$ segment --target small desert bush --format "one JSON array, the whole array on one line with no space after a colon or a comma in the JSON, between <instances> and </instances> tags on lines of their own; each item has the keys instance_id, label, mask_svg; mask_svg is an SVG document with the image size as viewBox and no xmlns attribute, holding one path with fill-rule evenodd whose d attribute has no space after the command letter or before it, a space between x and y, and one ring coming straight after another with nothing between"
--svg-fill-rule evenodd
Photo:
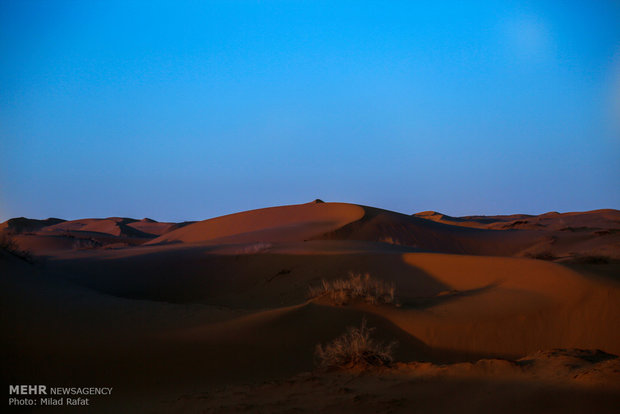
<instances>
[{"instance_id":1,"label":"small desert bush","mask_svg":"<svg viewBox=\"0 0 620 414\"><path fill-rule=\"evenodd\" d=\"M99 241L95 239L91 238L76 238L74 242L73 243L73 249L80 250L90 249L94 249L102 246L103 244Z\"/></svg>"},{"instance_id":2,"label":"small desert bush","mask_svg":"<svg viewBox=\"0 0 620 414\"><path fill-rule=\"evenodd\" d=\"M237 254L252 254L261 253L266 250L272 247L272 244L267 242L256 242L254 243L245 245L238 248L235 252Z\"/></svg>"},{"instance_id":3,"label":"small desert bush","mask_svg":"<svg viewBox=\"0 0 620 414\"><path fill-rule=\"evenodd\" d=\"M395 303L395 289L394 284L371 278L369 274L358 274L350 273L348 279L341 279L330 281L322 280L321 285L317 287L309 287L309 296L312 298L326 295L337 305L345 305L355 299L360 299L372 304L381 303Z\"/></svg>"},{"instance_id":4,"label":"small desert bush","mask_svg":"<svg viewBox=\"0 0 620 414\"><path fill-rule=\"evenodd\" d=\"M399 239L391 237L392 236L387 236L379 239L379 241L385 243L393 245L402 245L401 241Z\"/></svg>"},{"instance_id":5,"label":"small desert bush","mask_svg":"<svg viewBox=\"0 0 620 414\"><path fill-rule=\"evenodd\" d=\"M383 366L390 366L393 361L393 350L397 344L396 342L386 344L378 342L371 338L371 334L375 328L369 328L364 318L360 327L351 327L347 328L347 332L324 346L320 344L317 345L315 351L316 362L319 368L328 369L354 367Z\"/></svg>"}]
</instances>

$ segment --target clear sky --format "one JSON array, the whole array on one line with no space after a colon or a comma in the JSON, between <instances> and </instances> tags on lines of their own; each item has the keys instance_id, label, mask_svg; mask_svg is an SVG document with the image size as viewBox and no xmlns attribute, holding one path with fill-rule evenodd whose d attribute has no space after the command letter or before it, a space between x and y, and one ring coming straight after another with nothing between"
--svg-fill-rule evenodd
<instances>
[{"instance_id":1,"label":"clear sky","mask_svg":"<svg viewBox=\"0 0 620 414\"><path fill-rule=\"evenodd\" d=\"M243 210L322 199L365 204L408 213L431 209L452 215L585 210L620 207L620 1L318 1L0 1L0 222L14 216L68 218L122 216L168 220L202 219Z\"/></svg>"}]
</instances>

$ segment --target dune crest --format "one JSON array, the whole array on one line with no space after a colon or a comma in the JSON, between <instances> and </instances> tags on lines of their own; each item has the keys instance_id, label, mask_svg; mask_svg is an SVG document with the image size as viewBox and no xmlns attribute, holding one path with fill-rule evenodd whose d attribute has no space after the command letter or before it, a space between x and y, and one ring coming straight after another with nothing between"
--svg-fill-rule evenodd
<instances>
[{"instance_id":1,"label":"dune crest","mask_svg":"<svg viewBox=\"0 0 620 414\"><path fill-rule=\"evenodd\" d=\"M211 241L224 243L264 241L300 241L343 226L353 221L360 219L364 214L364 210L356 205L340 203L310 203L297 205L259 209L219 217L195 223L168 233L149 242L151 244L178 242L186 243Z\"/></svg>"}]
</instances>

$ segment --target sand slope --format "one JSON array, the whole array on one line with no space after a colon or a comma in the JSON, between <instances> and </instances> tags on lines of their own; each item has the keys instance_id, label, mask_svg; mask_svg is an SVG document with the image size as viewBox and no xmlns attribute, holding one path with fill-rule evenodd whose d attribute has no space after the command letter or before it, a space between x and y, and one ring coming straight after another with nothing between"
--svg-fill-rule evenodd
<instances>
[{"instance_id":1,"label":"sand slope","mask_svg":"<svg viewBox=\"0 0 620 414\"><path fill-rule=\"evenodd\" d=\"M46 233L52 233L59 234L63 232L72 233L72 232L91 233L95 233L116 236L145 237L153 236L140 230L133 226L129 225L136 222L136 220L127 218L112 217L104 219L86 219L67 221L61 223L46 227L42 231Z\"/></svg>"},{"instance_id":2,"label":"sand slope","mask_svg":"<svg viewBox=\"0 0 620 414\"><path fill-rule=\"evenodd\" d=\"M361 250L357 243L354 251L346 252L341 242L336 242L341 250L336 254L319 249L316 242L310 242L313 247L303 255L299 246L291 253L280 250L249 254L216 254L207 246L160 246L155 250L145 247L128 251L111 251L102 256L90 252L51 261L47 265L66 275L68 281L119 297L178 303L196 303L250 310L270 309L297 305L306 301L308 287L330 279L346 278L349 272L368 273L374 277L394 283L402 306L398 308L359 305L358 312L375 313L432 348L489 355L523 355L537 350L558 347L600 348L620 354L620 333L610 328L620 317L620 289L613 282L587 278L560 265L538 260L494 257L419 253L385 250ZM319 242L324 249L332 242Z\"/></svg>"},{"instance_id":3,"label":"sand slope","mask_svg":"<svg viewBox=\"0 0 620 414\"><path fill-rule=\"evenodd\" d=\"M414 216L442 223L466 227L495 229L499 230L504 229L558 230L577 230L586 228L591 229L620 229L620 211L611 209L600 209L591 211L562 213L552 212L536 215L526 215L522 214L490 216L472 216L454 217L433 211L427 211L414 214Z\"/></svg>"},{"instance_id":4,"label":"sand slope","mask_svg":"<svg viewBox=\"0 0 620 414\"><path fill-rule=\"evenodd\" d=\"M470 228L502 230L507 240L513 237L510 233L518 229L539 234L538 238L532 237L529 246L514 252L510 255L542 258L546 260L579 262L620 260L620 211L607 209L582 212L562 213L550 212L538 216L526 215L449 217L440 213L430 211L415 214L414 216L435 222Z\"/></svg>"},{"instance_id":5,"label":"sand slope","mask_svg":"<svg viewBox=\"0 0 620 414\"><path fill-rule=\"evenodd\" d=\"M93 249L135 245L140 245L167 232L180 228L190 223L162 223L147 219L138 220L127 218L112 217L104 219L84 219L67 221L59 219L38 220L22 218L12 219L0 224L0 234L10 235L20 248L36 255L48 255L63 251L81 249Z\"/></svg>"},{"instance_id":6,"label":"sand slope","mask_svg":"<svg viewBox=\"0 0 620 414\"><path fill-rule=\"evenodd\" d=\"M150 242L149 244L177 242L202 242L206 241L224 243L233 243L263 241L300 241L337 228L362 217L364 211L359 207L351 204L335 203L309 203L299 205L276 207L254 210L220 217L195 223L166 234Z\"/></svg>"},{"instance_id":7,"label":"sand slope","mask_svg":"<svg viewBox=\"0 0 620 414\"><path fill-rule=\"evenodd\" d=\"M262 248L258 244L302 242L309 240L369 241L401 246L407 249L430 252L525 257L532 257L556 261L601 261L620 260L620 213L616 210L600 210L578 213L548 213L538 216L523 215L450 217L434 212L425 212L410 216L376 208L340 203L314 203L259 209L197 222L161 223L148 219L137 220L125 218L89 219L63 221L58 219L36 220L21 218L2 223L0 231L15 234L20 245L34 254L47 254L62 250L103 248L155 244L182 243L207 243L211 245L257 244L249 250Z\"/></svg>"},{"instance_id":8,"label":"sand slope","mask_svg":"<svg viewBox=\"0 0 620 414\"><path fill-rule=\"evenodd\" d=\"M540 235L533 232L500 232L483 229L474 229L445 224L389 211L370 207L364 207L365 214L363 218L319 237L320 239L337 240L359 240L376 241L413 247L421 250L450 253L506 255L511 255L536 242L540 239Z\"/></svg>"},{"instance_id":9,"label":"sand slope","mask_svg":"<svg viewBox=\"0 0 620 414\"><path fill-rule=\"evenodd\" d=\"M377 311L430 346L465 351L511 355L523 355L538 350L560 347L599 348L620 354L620 333L612 328L620 317L620 290L616 284L586 278L559 265L536 260L430 254L405 254L404 260L450 288L432 298L418 298L404 304L403 309L395 310L377 307Z\"/></svg>"},{"instance_id":10,"label":"sand slope","mask_svg":"<svg viewBox=\"0 0 620 414\"><path fill-rule=\"evenodd\" d=\"M14 234L18 234L38 231L45 227L53 225L64 222L65 220L54 218L50 218L43 220L31 219L23 217L8 219L6 222L0 223L0 232L8 232Z\"/></svg>"},{"instance_id":11,"label":"sand slope","mask_svg":"<svg viewBox=\"0 0 620 414\"><path fill-rule=\"evenodd\" d=\"M583 412L614 413L620 403L620 358L605 353L571 349L536 353L517 360L486 359L471 363L440 365L425 363L400 364L394 369L373 369L365 371L316 372L300 374L286 380L268 382L253 386L239 386L184 395L177 399L161 404L168 411L190 413L198 412L215 413L268 412L273 413L307 412L336 413L348 412L365 413L387 412L392 413L471 413L490 412L513 413L550 413Z\"/></svg>"}]
</instances>

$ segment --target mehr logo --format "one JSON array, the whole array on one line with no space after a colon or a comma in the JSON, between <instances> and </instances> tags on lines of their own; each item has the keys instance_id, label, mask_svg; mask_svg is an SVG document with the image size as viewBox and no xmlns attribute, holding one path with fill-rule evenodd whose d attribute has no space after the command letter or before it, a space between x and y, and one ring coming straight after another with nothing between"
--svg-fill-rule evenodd
<instances>
[{"instance_id":1,"label":"mehr logo","mask_svg":"<svg viewBox=\"0 0 620 414\"><path fill-rule=\"evenodd\" d=\"M89 406L93 397L104 396L111 396L113 387L49 387L45 385L9 385L9 395L11 396L8 400L8 406Z\"/></svg>"},{"instance_id":2,"label":"mehr logo","mask_svg":"<svg viewBox=\"0 0 620 414\"><path fill-rule=\"evenodd\" d=\"M9 395L47 395L47 387L44 385L9 385Z\"/></svg>"}]
</instances>

